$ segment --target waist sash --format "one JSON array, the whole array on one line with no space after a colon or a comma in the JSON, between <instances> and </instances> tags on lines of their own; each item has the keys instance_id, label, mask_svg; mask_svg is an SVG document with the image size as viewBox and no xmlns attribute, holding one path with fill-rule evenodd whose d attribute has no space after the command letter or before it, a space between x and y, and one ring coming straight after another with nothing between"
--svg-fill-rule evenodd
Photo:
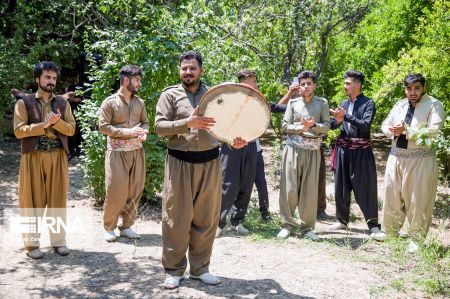
<instances>
[{"instance_id":1,"label":"waist sash","mask_svg":"<svg viewBox=\"0 0 450 299\"><path fill-rule=\"evenodd\" d=\"M369 147L370 145L370 139L368 138L358 138L342 137L338 137L335 144L332 155L331 160L331 170L333 171L335 170L335 166L336 156L337 147L341 147L347 149L353 150L358 149L364 149Z\"/></svg>"},{"instance_id":2,"label":"waist sash","mask_svg":"<svg viewBox=\"0 0 450 299\"><path fill-rule=\"evenodd\" d=\"M420 158L425 157L434 156L436 152L433 149L429 148L408 149L404 149L396 147L392 147L390 153L390 154L398 157L407 158Z\"/></svg>"},{"instance_id":3,"label":"waist sash","mask_svg":"<svg viewBox=\"0 0 450 299\"><path fill-rule=\"evenodd\" d=\"M62 144L61 140L57 139L50 139L46 137L41 136L39 139L37 148L35 149L38 151L53 151L58 149L63 148L63 144Z\"/></svg>"},{"instance_id":4,"label":"waist sash","mask_svg":"<svg viewBox=\"0 0 450 299\"><path fill-rule=\"evenodd\" d=\"M173 157L182 161L190 163L205 163L216 159L219 155L219 147L212 148L214 149L203 151L184 151L176 150L168 148L168 154Z\"/></svg>"}]
</instances>

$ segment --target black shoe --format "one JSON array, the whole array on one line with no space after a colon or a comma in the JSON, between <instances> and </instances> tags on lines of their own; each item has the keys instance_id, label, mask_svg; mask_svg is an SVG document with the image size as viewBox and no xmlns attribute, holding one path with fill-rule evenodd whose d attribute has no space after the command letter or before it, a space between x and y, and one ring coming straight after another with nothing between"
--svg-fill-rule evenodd
<instances>
[{"instance_id":1,"label":"black shoe","mask_svg":"<svg viewBox=\"0 0 450 299\"><path fill-rule=\"evenodd\" d=\"M325 211L323 210L319 210L317 213L317 220L327 220L329 217Z\"/></svg>"},{"instance_id":2,"label":"black shoe","mask_svg":"<svg viewBox=\"0 0 450 299\"><path fill-rule=\"evenodd\" d=\"M263 212L261 213L261 217L264 223L268 223L273 220L272 219L272 218L269 212L267 210L266 212Z\"/></svg>"}]
</instances>

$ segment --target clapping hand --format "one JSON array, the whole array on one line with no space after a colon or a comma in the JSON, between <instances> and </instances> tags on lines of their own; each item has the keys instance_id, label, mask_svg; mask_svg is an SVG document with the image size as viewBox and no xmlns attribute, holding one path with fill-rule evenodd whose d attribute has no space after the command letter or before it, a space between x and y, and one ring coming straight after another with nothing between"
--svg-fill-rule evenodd
<instances>
[{"instance_id":1,"label":"clapping hand","mask_svg":"<svg viewBox=\"0 0 450 299\"><path fill-rule=\"evenodd\" d=\"M61 113L59 109L58 109L56 114L53 112L52 111L47 114L45 118L44 124L44 128L48 128L49 126L54 124L59 121L61 117Z\"/></svg>"},{"instance_id":2,"label":"clapping hand","mask_svg":"<svg viewBox=\"0 0 450 299\"><path fill-rule=\"evenodd\" d=\"M310 117L312 118L303 118L301 119L301 123L304 127L306 131L307 130L314 126L316 123L316 121L314 117Z\"/></svg>"},{"instance_id":3,"label":"clapping hand","mask_svg":"<svg viewBox=\"0 0 450 299\"><path fill-rule=\"evenodd\" d=\"M395 126L389 128L389 131L394 134L395 138L396 137L400 136L405 129L403 122Z\"/></svg>"},{"instance_id":4,"label":"clapping hand","mask_svg":"<svg viewBox=\"0 0 450 299\"><path fill-rule=\"evenodd\" d=\"M343 121L346 114L345 109L340 106L338 106L335 110L331 109L330 108L330 112L339 123Z\"/></svg>"},{"instance_id":5,"label":"clapping hand","mask_svg":"<svg viewBox=\"0 0 450 299\"><path fill-rule=\"evenodd\" d=\"M135 126L135 127L129 129L128 134L139 139L142 142L146 140L147 134L150 132L146 129L143 129L143 128L139 126Z\"/></svg>"}]
</instances>

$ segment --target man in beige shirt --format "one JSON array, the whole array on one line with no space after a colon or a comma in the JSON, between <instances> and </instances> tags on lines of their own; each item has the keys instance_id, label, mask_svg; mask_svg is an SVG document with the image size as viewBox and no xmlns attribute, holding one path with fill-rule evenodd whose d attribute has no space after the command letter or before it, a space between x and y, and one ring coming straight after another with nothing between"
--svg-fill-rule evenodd
<instances>
[{"instance_id":1,"label":"man in beige shirt","mask_svg":"<svg viewBox=\"0 0 450 299\"><path fill-rule=\"evenodd\" d=\"M383 225L387 233L397 234L407 218L409 223L408 233L412 238L409 247L410 252L416 251L418 247L414 240L425 238L432 220L432 216L438 181L438 167L436 159L436 152L428 146L418 144L414 136L414 132L420 129L427 131L429 135L437 134L442 127L445 120L445 111L441 102L425 93L425 78L420 74L409 74L404 80L406 98L396 103L383 123L382 128L383 133L392 140L392 148L386 166L384 181Z\"/></svg>"},{"instance_id":2,"label":"man in beige shirt","mask_svg":"<svg viewBox=\"0 0 450 299\"><path fill-rule=\"evenodd\" d=\"M61 220L66 221L66 208L68 185L68 164L67 160L68 146L67 137L74 135L75 123L69 103L60 96L55 96L53 92L59 72L58 66L54 62L44 61L37 64L34 70L34 77L39 89L35 94L25 95L17 101L14 114L14 132L17 138L21 140L21 157L19 175L19 204L22 216L37 218L42 216L46 207L47 209L46 217L58 217L55 222ZM59 226L55 231L49 230L51 244L57 254L64 256L69 255L69 250L66 246L64 227ZM35 232L24 233L23 237L28 256L34 259L41 259L44 255L39 249L39 233Z\"/></svg>"},{"instance_id":3,"label":"man in beige shirt","mask_svg":"<svg viewBox=\"0 0 450 299\"><path fill-rule=\"evenodd\" d=\"M104 237L107 242L115 241L117 237L114 232L118 224L119 216L122 216L122 223L119 227L120 235L131 239L137 239L141 237L131 228L135 221L138 205L145 186L145 155L142 143L146 140L148 132L148 118L144 101L135 94L141 86L142 71L137 65L123 66L120 72L120 87L117 92L104 100L100 108L99 125L99 131L107 136L107 150L105 158L105 181L106 193L104 205L104 226L105 232Z\"/></svg>"},{"instance_id":4,"label":"man in beige shirt","mask_svg":"<svg viewBox=\"0 0 450 299\"><path fill-rule=\"evenodd\" d=\"M209 273L209 266L216 229L218 224L221 199L221 166L219 156L218 141L205 130L215 124L214 118L200 116L198 112L200 100L207 90L200 80L203 72L201 55L193 51L189 51L180 55L180 67L179 72L182 83L165 89L161 94L156 108L155 127L157 134L168 137L168 154L166 158L162 210L162 226L163 248L162 261L166 274L166 278L162 286L169 289L177 288L184 275L187 265L186 254L188 250L190 266L190 278L200 280L205 283L215 285L221 282L217 277ZM239 149L248 143L238 137L234 140L233 147Z\"/></svg>"},{"instance_id":5,"label":"man in beige shirt","mask_svg":"<svg viewBox=\"0 0 450 299\"><path fill-rule=\"evenodd\" d=\"M300 97L290 100L285 113L282 124L283 131L287 134L286 146L283 151L279 202L282 221L282 228L278 234L277 238L287 238L297 225L293 217L297 208L301 219L300 228L307 238L315 241L316 237L313 231L316 220L319 173L321 156L320 149L322 138L328 131L330 127L329 108L327 100L314 95L316 87L316 77L313 71L303 71L298 75L299 81Z\"/></svg>"}]
</instances>

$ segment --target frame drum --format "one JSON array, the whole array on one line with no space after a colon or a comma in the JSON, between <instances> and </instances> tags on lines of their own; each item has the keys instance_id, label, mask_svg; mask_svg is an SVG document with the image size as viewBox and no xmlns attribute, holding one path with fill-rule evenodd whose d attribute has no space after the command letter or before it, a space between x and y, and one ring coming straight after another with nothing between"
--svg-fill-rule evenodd
<instances>
[{"instance_id":1,"label":"frame drum","mask_svg":"<svg viewBox=\"0 0 450 299\"><path fill-rule=\"evenodd\" d=\"M214 118L216 122L212 127L207 130L211 135L224 142L231 144L236 137L240 137L249 142L261 136L266 130L270 122L270 108L268 103L263 94L257 90L244 84L234 83L224 83L210 88L202 98L199 104L199 115Z\"/></svg>"}]
</instances>

